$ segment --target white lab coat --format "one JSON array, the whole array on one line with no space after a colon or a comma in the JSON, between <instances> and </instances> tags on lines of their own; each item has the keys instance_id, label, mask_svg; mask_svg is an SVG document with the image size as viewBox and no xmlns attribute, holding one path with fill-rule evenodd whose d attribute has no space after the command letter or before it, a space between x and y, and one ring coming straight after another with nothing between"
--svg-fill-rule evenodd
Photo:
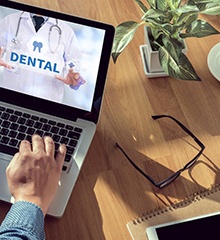
<instances>
[{"instance_id":1,"label":"white lab coat","mask_svg":"<svg viewBox=\"0 0 220 240\"><path fill-rule=\"evenodd\" d=\"M30 48L30 39L41 39L44 43L42 50L44 55L48 59L55 59L63 64L62 74L58 74L63 76L66 74L68 69L65 70L65 64L70 61L74 61L79 67L80 48L74 32L67 24L59 20L58 25L62 32L60 42L59 44L59 33L55 28L51 33L51 37L49 38L50 27L56 24L56 20L52 18L49 18L36 34L30 13L24 12L18 12L9 15L0 21L0 46L6 50L5 57L8 52L15 50L27 55L33 54L33 49ZM57 73L52 76L45 75L18 67L12 70L4 69L3 83L3 87L31 95L58 102L62 102L64 91L64 83L54 77ZM19 44L13 44L12 41L15 36L18 24L20 18L20 26L18 32L18 36ZM54 50L58 47L59 48L53 54L50 49Z\"/></svg>"}]
</instances>

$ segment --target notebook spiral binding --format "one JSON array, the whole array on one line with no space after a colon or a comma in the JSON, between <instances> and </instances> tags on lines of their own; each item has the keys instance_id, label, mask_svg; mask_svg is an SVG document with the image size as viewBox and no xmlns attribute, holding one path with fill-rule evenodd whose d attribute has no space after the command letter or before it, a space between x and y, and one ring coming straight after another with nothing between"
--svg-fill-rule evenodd
<instances>
[{"instance_id":1,"label":"notebook spiral binding","mask_svg":"<svg viewBox=\"0 0 220 240\"><path fill-rule=\"evenodd\" d=\"M165 207L162 207L156 208L143 214L140 216L132 220L133 224L136 225L141 224L141 223L158 216L166 212L174 211L179 208L184 207L194 202L197 202L201 200L207 196L211 195L216 192L219 192L220 190L220 185L218 184L208 189L202 190L190 195L186 198L181 201Z\"/></svg>"}]
</instances>

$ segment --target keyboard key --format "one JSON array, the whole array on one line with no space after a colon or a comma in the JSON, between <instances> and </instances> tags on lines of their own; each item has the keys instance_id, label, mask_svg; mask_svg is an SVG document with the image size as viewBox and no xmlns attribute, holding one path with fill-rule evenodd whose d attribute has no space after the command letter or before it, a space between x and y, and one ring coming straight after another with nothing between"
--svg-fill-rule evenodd
<instances>
[{"instance_id":1,"label":"keyboard key","mask_svg":"<svg viewBox=\"0 0 220 240\"><path fill-rule=\"evenodd\" d=\"M16 147L18 143L18 140L14 139L10 139L9 144L11 146L12 146Z\"/></svg>"},{"instance_id":2,"label":"keyboard key","mask_svg":"<svg viewBox=\"0 0 220 240\"><path fill-rule=\"evenodd\" d=\"M66 136L68 132L66 129L60 129L59 134L59 135L64 136Z\"/></svg>"},{"instance_id":3,"label":"keyboard key","mask_svg":"<svg viewBox=\"0 0 220 240\"><path fill-rule=\"evenodd\" d=\"M44 132L44 136L47 136L52 137L54 135L50 132Z\"/></svg>"},{"instance_id":4,"label":"keyboard key","mask_svg":"<svg viewBox=\"0 0 220 240\"><path fill-rule=\"evenodd\" d=\"M25 138L25 140L29 140L27 141L32 142L32 135L26 135Z\"/></svg>"},{"instance_id":5,"label":"keyboard key","mask_svg":"<svg viewBox=\"0 0 220 240\"><path fill-rule=\"evenodd\" d=\"M34 120L28 119L26 123L27 126L32 127L34 124Z\"/></svg>"},{"instance_id":6,"label":"keyboard key","mask_svg":"<svg viewBox=\"0 0 220 240\"><path fill-rule=\"evenodd\" d=\"M60 145L61 144L59 144L55 142L55 150L57 151Z\"/></svg>"},{"instance_id":7,"label":"keyboard key","mask_svg":"<svg viewBox=\"0 0 220 240\"><path fill-rule=\"evenodd\" d=\"M53 126L51 130L51 132L57 134L59 132L59 128L54 126Z\"/></svg>"},{"instance_id":8,"label":"keyboard key","mask_svg":"<svg viewBox=\"0 0 220 240\"><path fill-rule=\"evenodd\" d=\"M71 158L71 155L67 154L66 155L65 160L66 162L70 162Z\"/></svg>"},{"instance_id":9,"label":"keyboard key","mask_svg":"<svg viewBox=\"0 0 220 240\"><path fill-rule=\"evenodd\" d=\"M61 144L63 144L67 145L69 141L69 139L65 137L62 137L60 141Z\"/></svg>"},{"instance_id":10,"label":"keyboard key","mask_svg":"<svg viewBox=\"0 0 220 240\"><path fill-rule=\"evenodd\" d=\"M65 124L58 122L57 125L58 127L63 128L65 127Z\"/></svg>"},{"instance_id":11,"label":"keyboard key","mask_svg":"<svg viewBox=\"0 0 220 240\"><path fill-rule=\"evenodd\" d=\"M11 114L15 111L11 109L6 109L6 112Z\"/></svg>"},{"instance_id":12,"label":"keyboard key","mask_svg":"<svg viewBox=\"0 0 220 240\"><path fill-rule=\"evenodd\" d=\"M49 132L51 128L52 127L48 124L44 124L42 128L43 131L45 131Z\"/></svg>"},{"instance_id":13,"label":"keyboard key","mask_svg":"<svg viewBox=\"0 0 220 240\"><path fill-rule=\"evenodd\" d=\"M52 120L49 120L48 124L51 125L56 125L56 122Z\"/></svg>"},{"instance_id":14,"label":"keyboard key","mask_svg":"<svg viewBox=\"0 0 220 240\"><path fill-rule=\"evenodd\" d=\"M25 124L26 120L25 118L21 117L20 116L17 122L17 123L21 124Z\"/></svg>"},{"instance_id":15,"label":"keyboard key","mask_svg":"<svg viewBox=\"0 0 220 240\"><path fill-rule=\"evenodd\" d=\"M18 118L19 117L15 115L11 115L9 118L9 121L14 122L16 122Z\"/></svg>"},{"instance_id":16,"label":"keyboard key","mask_svg":"<svg viewBox=\"0 0 220 240\"><path fill-rule=\"evenodd\" d=\"M30 118L32 116L29 114L25 113L24 112L22 116L25 118Z\"/></svg>"},{"instance_id":17,"label":"keyboard key","mask_svg":"<svg viewBox=\"0 0 220 240\"><path fill-rule=\"evenodd\" d=\"M76 146L78 142L75 140L71 139L69 143L69 146L76 147Z\"/></svg>"},{"instance_id":18,"label":"keyboard key","mask_svg":"<svg viewBox=\"0 0 220 240\"><path fill-rule=\"evenodd\" d=\"M34 133L37 134L42 137L44 136L44 132L42 130L38 130Z\"/></svg>"},{"instance_id":19,"label":"keyboard key","mask_svg":"<svg viewBox=\"0 0 220 240\"><path fill-rule=\"evenodd\" d=\"M10 129L15 130L17 130L19 126L17 123L13 123L10 125Z\"/></svg>"},{"instance_id":20,"label":"keyboard key","mask_svg":"<svg viewBox=\"0 0 220 240\"><path fill-rule=\"evenodd\" d=\"M10 128L9 127L11 123L8 121L3 121L2 126L2 127L6 128Z\"/></svg>"},{"instance_id":21,"label":"keyboard key","mask_svg":"<svg viewBox=\"0 0 220 240\"><path fill-rule=\"evenodd\" d=\"M8 135L10 138L16 138L17 133L18 132L11 130Z\"/></svg>"},{"instance_id":22,"label":"keyboard key","mask_svg":"<svg viewBox=\"0 0 220 240\"><path fill-rule=\"evenodd\" d=\"M77 139L77 141L80 137L80 134L72 131L70 131L67 136L68 137L73 139Z\"/></svg>"},{"instance_id":23,"label":"keyboard key","mask_svg":"<svg viewBox=\"0 0 220 240\"><path fill-rule=\"evenodd\" d=\"M67 147L67 154L73 155L71 154L73 154L75 149L71 147Z\"/></svg>"},{"instance_id":24,"label":"keyboard key","mask_svg":"<svg viewBox=\"0 0 220 240\"><path fill-rule=\"evenodd\" d=\"M82 133L83 130L81 128L75 127L74 131L80 133Z\"/></svg>"},{"instance_id":25,"label":"keyboard key","mask_svg":"<svg viewBox=\"0 0 220 240\"><path fill-rule=\"evenodd\" d=\"M39 117L34 115L33 116L32 114L31 119L37 121L39 120Z\"/></svg>"},{"instance_id":26,"label":"keyboard key","mask_svg":"<svg viewBox=\"0 0 220 240\"><path fill-rule=\"evenodd\" d=\"M53 135L52 137L54 142L59 142L61 137L58 135Z\"/></svg>"},{"instance_id":27,"label":"keyboard key","mask_svg":"<svg viewBox=\"0 0 220 240\"><path fill-rule=\"evenodd\" d=\"M40 118L40 122L45 123L47 123L48 120L44 118Z\"/></svg>"},{"instance_id":28,"label":"keyboard key","mask_svg":"<svg viewBox=\"0 0 220 240\"><path fill-rule=\"evenodd\" d=\"M5 128L2 128L0 132L0 135L7 136L9 132L9 130Z\"/></svg>"},{"instance_id":29,"label":"keyboard key","mask_svg":"<svg viewBox=\"0 0 220 240\"><path fill-rule=\"evenodd\" d=\"M41 128L43 124L39 122L35 122L34 127L34 128L41 129Z\"/></svg>"},{"instance_id":30,"label":"keyboard key","mask_svg":"<svg viewBox=\"0 0 220 240\"><path fill-rule=\"evenodd\" d=\"M6 120L8 120L10 116L10 114L4 112L1 117L1 119Z\"/></svg>"},{"instance_id":31,"label":"keyboard key","mask_svg":"<svg viewBox=\"0 0 220 240\"><path fill-rule=\"evenodd\" d=\"M24 140L26 136L26 135L22 133L18 133L17 138L17 139L22 140Z\"/></svg>"},{"instance_id":32,"label":"keyboard key","mask_svg":"<svg viewBox=\"0 0 220 240\"><path fill-rule=\"evenodd\" d=\"M62 168L62 171L66 171L67 169L66 165L65 167L64 165Z\"/></svg>"},{"instance_id":33,"label":"keyboard key","mask_svg":"<svg viewBox=\"0 0 220 240\"><path fill-rule=\"evenodd\" d=\"M22 112L18 111L15 111L14 114L18 116L22 116Z\"/></svg>"},{"instance_id":34,"label":"keyboard key","mask_svg":"<svg viewBox=\"0 0 220 240\"><path fill-rule=\"evenodd\" d=\"M73 130L75 128L73 126L67 125L64 127L68 130Z\"/></svg>"},{"instance_id":35,"label":"keyboard key","mask_svg":"<svg viewBox=\"0 0 220 240\"><path fill-rule=\"evenodd\" d=\"M35 129L33 128L28 128L27 130L27 134L32 135L35 133Z\"/></svg>"},{"instance_id":36,"label":"keyboard key","mask_svg":"<svg viewBox=\"0 0 220 240\"><path fill-rule=\"evenodd\" d=\"M3 136L0 142L5 144L9 144L8 143L10 139L11 138Z\"/></svg>"},{"instance_id":37,"label":"keyboard key","mask_svg":"<svg viewBox=\"0 0 220 240\"><path fill-rule=\"evenodd\" d=\"M22 125L20 125L18 129L19 132L21 132L25 133L27 129L27 127Z\"/></svg>"}]
</instances>

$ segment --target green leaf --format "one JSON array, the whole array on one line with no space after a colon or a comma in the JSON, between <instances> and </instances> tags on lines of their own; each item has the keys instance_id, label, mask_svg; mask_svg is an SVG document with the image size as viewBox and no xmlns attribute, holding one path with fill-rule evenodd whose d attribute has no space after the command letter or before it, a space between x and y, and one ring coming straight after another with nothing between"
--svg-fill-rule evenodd
<instances>
[{"instance_id":1,"label":"green leaf","mask_svg":"<svg viewBox=\"0 0 220 240\"><path fill-rule=\"evenodd\" d=\"M220 14L220 3L219 1L217 2L218 1L206 4L205 9L200 12L203 14L212 15L216 15Z\"/></svg>"},{"instance_id":2,"label":"green leaf","mask_svg":"<svg viewBox=\"0 0 220 240\"><path fill-rule=\"evenodd\" d=\"M182 14L187 14L198 13L199 11L198 7L195 5L187 5L185 4L180 7L172 11L175 13L175 14L180 16Z\"/></svg>"},{"instance_id":3,"label":"green leaf","mask_svg":"<svg viewBox=\"0 0 220 240\"><path fill-rule=\"evenodd\" d=\"M181 27L180 31L188 26L191 22L196 20L198 17L199 9L195 6L188 5L184 5L178 9L177 9L172 12L176 15L174 15L173 24Z\"/></svg>"},{"instance_id":4,"label":"green leaf","mask_svg":"<svg viewBox=\"0 0 220 240\"><path fill-rule=\"evenodd\" d=\"M182 1L183 0L167 0L167 4L169 5L171 9L175 9L179 7Z\"/></svg>"},{"instance_id":5,"label":"green leaf","mask_svg":"<svg viewBox=\"0 0 220 240\"><path fill-rule=\"evenodd\" d=\"M135 0L138 4L142 11L144 13L148 11L148 8L139 0Z\"/></svg>"},{"instance_id":6,"label":"green leaf","mask_svg":"<svg viewBox=\"0 0 220 240\"><path fill-rule=\"evenodd\" d=\"M116 62L117 59L120 54L124 49L130 42L133 38L136 31L139 25L137 22L133 21L129 21L122 23L116 27L112 51L112 57L114 62Z\"/></svg>"},{"instance_id":7,"label":"green leaf","mask_svg":"<svg viewBox=\"0 0 220 240\"><path fill-rule=\"evenodd\" d=\"M190 14L186 16L184 16L186 17L182 19L179 21L179 25L180 23L184 23L184 28L181 29L186 29L190 26L192 22L197 21L198 17L198 14Z\"/></svg>"},{"instance_id":8,"label":"green leaf","mask_svg":"<svg viewBox=\"0 0 220 240\"><path fill-rule=\"evenodd\" d=\"M169 17L169 15L167 13L157 9L158 10L152 9L150 9L143 15L142 20L143 20L147 22L150 21L152 21L156 23L161 23L165 22L162 20L165 19Z\"/></svg>"},{"instance_id":9,"label":"green leaf","mask_svg":"<svg viewBox=\"0 0 220 240\"><path fill-rule=\"evenodd\" d=\"M181 32L180 37L184 38L191 37L195 37L199 38L208 36L214 34L219 34L219 31L218 31L208 23L206 21L202 20L196 20L198 21L194 21L186 30L186 33L182 33Z\"/></svg>"},{"instance_id":10,"label":"green leaf","mask_svg":"<svg viewBox=\"0 0 220 240\"><path fill-rule=\"evenodd\" d=\"M176 79L187 80L192 80L199 81L200 79L198 75L196 73L193 67L187 57L181 52L179 47L176 48L176 44L173 42L167 40L167 42L163 42L167 45L161 46L160 45L159 52L159 57L161 65L166 74Z\"/></svg>"},{"instance_id":11,"label":"green leaf","mask_svg":"<svg viewBox=\"0 0 220 240\"><path fill-rule=\"evenodd\" d=\"M157 4L157 0L147 0L147 1L149 4L151 8L156 8Z\"/></svg>"},{"instance_id":12,"label":"green leaf","mask_svg":"<svg viewBox=\"0 0 220 240\"><path fill-rule=\"evenodd\" d=\"M171 38L179 36L180 28L182 26L178 26L168 23L163 24L161 25L161 29L165 35L170 37Z\"/></svg>"},{"instance_id":13,"label":"green leaf","mask_svg":"<svg viewBox=\"0 0 220 240\"><path fill-rule=\"evenodd\" d=\"M168 1L164 1L158 0L157 3L157 9L162 10L160 11L165 11L169 10L169 6L167 2Z\"/></svg>"},{"instance_id":14,"label":"green leaf","mask_svg":"<svg viewBox=\"0 0 220 240\"><path fill-rule=\"evenodd\" d=\"M193 0L193 4L198 4L203 3L207 4L208 3L217 2L220 0Z\"/></svg>"}]
</instances>

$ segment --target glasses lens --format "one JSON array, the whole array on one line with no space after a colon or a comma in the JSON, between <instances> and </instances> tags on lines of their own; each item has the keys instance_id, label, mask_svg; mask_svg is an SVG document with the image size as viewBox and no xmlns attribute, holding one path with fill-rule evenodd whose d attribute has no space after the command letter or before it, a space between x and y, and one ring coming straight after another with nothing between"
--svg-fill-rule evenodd
<instances>
[{"instance_id":1,"label":"glasses lens","mask_svg":"<svg viewBox=\"0 0 220 240\"><path fill-rule=\"evenodd\" d=\"M176 166L179 170L173 174L174 169L170 170L170 161L164 162L164 158L161 158L162 162L158 159L153 162L154 167L148 167L153 161L148 161L144 162L149 165L146 169L150 170L150 176L140 169L119 145L117 143L116 145L123 153L132 165L145 177L152 183L159 188L162 188L168 185L172 182L177 178L178 178L183 171L188 169L192 167L202 153L205 147L183 124L176 119L170 116L166 115L160 115L158 116L152 116L154 120L160 119L165 117L168 121L162 122L163 128L161 128L165 130L162 141L158 140L152 133L150 139L155 142L160 143L161 154L163 157L163 148L167 153L167 149L162 143L165 139L165 142L174 142L178 144L172 144L172 152L175 152L175 157L171 159L174 160L175 158L175 164L172 165ZM186 144L191 147L188 153L184 154L186 158L184 161L182 152L181 148L182 144ZM156 181L153 179L157 179L158 175L165 180L161 181ZM155 165L159 165L160 169L158 172ZM171 176L164 172L170 171ZM198 144L201 149L198 154ZM179 125L179 128L176 128L176 124ZM148 156L149 158L154 159L154 157ZM161 169L162 167L165 168L163 172ZM174 132L175 137L171 133ZM179 132L177 129L180 129L180 134ZM196 150L197 154L194 154ZM167 167L165 166L167 162ZM192 155L192 158L189 156ZM153 176L155 172L155 176ZM193 159L190 161L188 160Z\"/></svg>"}]
</instances>

